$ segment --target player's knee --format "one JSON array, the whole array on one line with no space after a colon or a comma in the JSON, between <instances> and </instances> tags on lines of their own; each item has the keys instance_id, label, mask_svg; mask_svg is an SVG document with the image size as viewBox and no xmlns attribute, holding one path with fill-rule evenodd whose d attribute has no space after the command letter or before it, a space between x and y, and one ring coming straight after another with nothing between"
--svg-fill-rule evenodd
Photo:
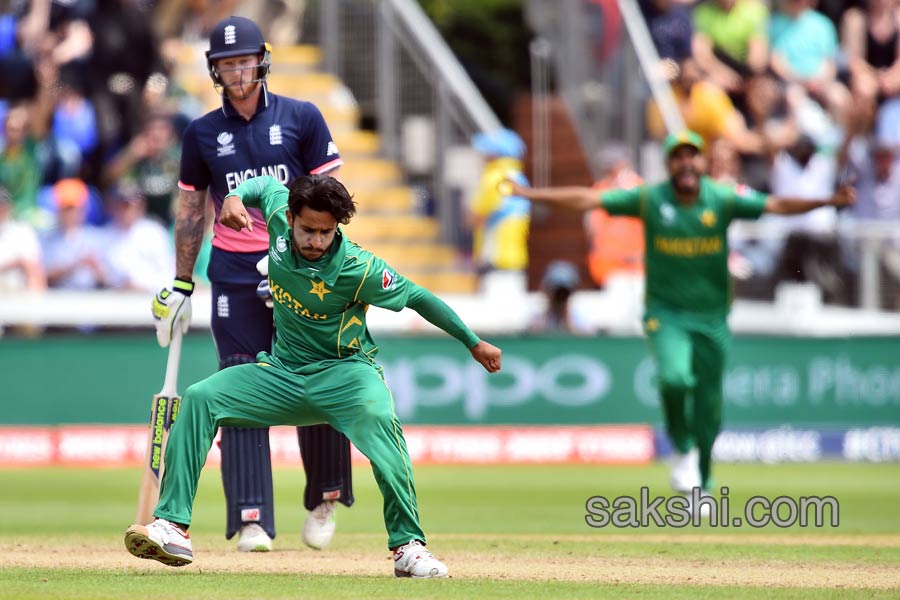
<instances>
[{"instance_id":1,"label":"player's knee","mask_svg":"<svg viewBox=\"0 0 900 600\"><path fill-rule=\"evenodd\" d=\"M363 404L360 408L354 420L353 427L358 430L365 430L372 431L391 426L394 420L394 416L389 406L385 406L379 402L369 402Z\"/></svg>"},{"instance_id":2,"label":"player's knee","mask_svg":"<svg viewBox=\"0 0 900 600\"><path fill-rule=\"evenodd\" d=\"M664 392L670 391L672 392L687 391L693 387L693 378L689 373L678 370L662 370L659 375L659 383L660 389Z\"/></svg>"},{"instance_id":3,"label":"player's knee","mask_svg":"<svg viewBox=\"0 0 900 600\"><path fill-rule=\"evenodd\" d=\"M195 407L208 405L213 396L212 387L204 380L193 384L188 387L183 397L182 404L183 402L182 410L188 406Z\"/></svg>"}]
</instances>

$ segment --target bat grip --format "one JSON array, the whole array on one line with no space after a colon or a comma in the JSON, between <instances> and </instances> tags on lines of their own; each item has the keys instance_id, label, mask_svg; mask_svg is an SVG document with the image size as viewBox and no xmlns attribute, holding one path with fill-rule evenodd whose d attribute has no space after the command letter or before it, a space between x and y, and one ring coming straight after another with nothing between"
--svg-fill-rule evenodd
<instances>
[{"instance_id":1,"label":"bat grip","mask_svg":"<svg viewBox=\"0 0 900 600\"><path fill-rule=\"evenodd\" d=\"M169 397L177 396L177 382L183 334L180 328L176 326L169 346L166 370L164 384L160 394Z\"/></svg>"}]
</instances>

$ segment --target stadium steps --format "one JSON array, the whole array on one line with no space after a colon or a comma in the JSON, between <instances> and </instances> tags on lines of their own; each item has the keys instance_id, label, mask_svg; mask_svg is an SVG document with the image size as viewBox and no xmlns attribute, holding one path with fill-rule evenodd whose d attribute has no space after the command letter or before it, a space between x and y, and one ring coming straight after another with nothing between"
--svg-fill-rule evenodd
<instances>
[{"instance_id":1,"label":"stadium steps","mask_svg":"<svg viewBox=\"0 0 900 600\"><path fill-rule=\"evenodd\" d=\"M353 95L337 77L320 71L321 51L315 46L299 45L288 47L275 47L272 51L273 66L267 84L272 92L313 102L321 110L344 160L339 177L353 194L358 206L358 213L345 229L349 238L378 255L411 280L437 293L473 293L477 287L477 279L455 248L440 241L440 226L436 219L422 214L420 203L414 190L404 184L403 173L397 163L379 157L380 140L377 134L359 129L360 114ZM207 71L202 47L187 45L176 53L176 76L181 86L189 93L199 98L206 110L212 110L222 102L213 89Z\"/></svg>"},{"instance_id":2,"label":"stadium steps","mask_svg":"<svg viewBox=\"0 0 900 600\"><path fill-rule=\"evenodd\" d=\"M371 158L377 156L380 145L379 135L371 132L354 129L346 131L333 132L333 136L341 155L345 160L349 158L354 159L361 157Z\"/></svg>"},{"instance_id":3,"label":"stadium steps","mask_svg":"<svg viewBox=\"0 0 900 600\"><path fill-rule=\"evenodd\" d=\"M454 265L457 259L456 253L453 248L443 244L418 241L381 241L374 245L363 245L363 247L377 253L381 257L390 264L405 272L407 267L411 270L424 271L431 268L436 272L447 270Z\"/></svg>"},{"instance_id":4,"label":"stadium steps","mask_svg":"<svg viewBox=\"0 0 900 600\"><path fill-rule=\"evenodd\" d=\"M312 72L317 71L322 60L321 50L315 46L299 44L292 46L277 46L272 48L271 55L274 73L289 73L294 74L300 72Z\"/></svg>"},{"instance_id":5,"label":"stadium steps","mask_svg":"<svg viewBox=\"0 0 900 600\"><path fill-rule=\"evenodd\" d=\"M353 240L362 245L373 244L379 244L393 240L415 242L427 242L436 239L439 233L439 224L435 218L417 215L388 215L374 214L360 211L344 229Z\"/></svg>"},{"instance_id":6,"label":"stadium steps","mask_svg":"<svg viewBox=\"0 0 900 600\"><path fill-rule=\"evenodd\" d=\"M346 160L341 168L339 177L351 191L358 190L378 189L388 187L395 187L402 184L402 171L395 162L378 158L361 158L352 160Z\"/></svg>"},{"instance_id":7,"label":"stadium steps","mask_svg":"<svg viewBox=\"0 0 900 600\"><path fill-rule=\"evenodd\" d=\"M418 210L418 201L412 189L406 186L391 186L375 189L363 189L354 193L358 205L360 214L370 212L380 214L415 214ZM343 157L343 147L339 147Z\"/></svg>"}]
</instances>

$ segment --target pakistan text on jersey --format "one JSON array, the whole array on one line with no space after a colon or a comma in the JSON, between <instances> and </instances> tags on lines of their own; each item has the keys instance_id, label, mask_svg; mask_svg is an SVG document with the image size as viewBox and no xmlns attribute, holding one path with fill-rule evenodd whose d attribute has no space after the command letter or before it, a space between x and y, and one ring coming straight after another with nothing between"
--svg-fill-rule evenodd
<instances>
[{"instance_id":1,"label":"pakistan text on jersey","mask_svg":"<svg viewBox=\"0 0 900 600\"><path fill-rule=\"evenodd\" d=\"M306 308L287 291L277 284L270 282L272 296L275 301L291 310L296 314L314 320L325 320L329 317L325 315L311 312Z\"/></svg>"},{"instance_id":2,"label":"pakistan text on jersey","mask_svg":"<svg viewBox=\"0 0 900 600\"><path fill-rule=\"evenodd\" d=\"M701 238L697 237L683 238L666 238L656 236L653 241L655 249L662 253L670 255L689 257L719 254L723 249L722 239L719 237L705 237Z\"/></svg>"},{"instance_id":3,"label":"pakistan text on jersey","mask_svg":"<svg viewBox=\"0 0 900 600\"><path fill-rule=\"evenodd\" d=\"M254 168L241 171L234 171L226 173L226 182L230 193L238 186L246 180L259 176L270 176L277 180L284 185L288 185L289 181L288 167L282 163L278 163L280 164L264 166L258 169Z\"/></svg>"}]
</instances>

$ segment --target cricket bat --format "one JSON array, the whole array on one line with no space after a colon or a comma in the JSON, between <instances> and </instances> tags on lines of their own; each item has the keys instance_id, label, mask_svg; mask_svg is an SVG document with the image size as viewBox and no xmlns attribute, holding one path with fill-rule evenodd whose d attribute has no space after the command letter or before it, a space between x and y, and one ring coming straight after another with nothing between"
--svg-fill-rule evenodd
<instances>
[{"instance_id":1,"label":"cricket bat","mask_svg":"<svg viewBox=\"0 0 900 600\"><path fill-rule=\"evenodd\" d=\"M150 414L148 446L141 480L136 519L136 523L147 524L153 520L152 513L158 501L160 484L164 466L164 453L170 429L177 416L181 399L177 391L177 382L182 340L182 329L176 326L168 350L168 356L164 384L159 393L153 396Z\"/></svg>"}]
</instances>

